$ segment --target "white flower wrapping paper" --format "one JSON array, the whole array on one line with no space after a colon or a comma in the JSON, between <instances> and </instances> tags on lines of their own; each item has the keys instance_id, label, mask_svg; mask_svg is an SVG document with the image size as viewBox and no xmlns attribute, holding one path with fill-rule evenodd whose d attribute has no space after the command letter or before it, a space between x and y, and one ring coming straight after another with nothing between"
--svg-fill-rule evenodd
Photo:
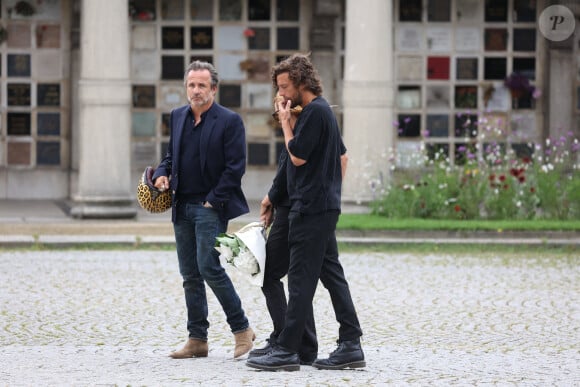
<instances>
[{"instance_id":1,"label":"white flower wrapping paper","mask_svg":"<svg viewBox=\"0 0 580 387\"><path fill-rule=\"evenodd\" d=\"M253 222L246 225L236 232L232 234L220 234L216 239L215 249L220 253L220 259L240 271L249 280L251 284L262 287L263 283L266 253L265 245L266 241L263 224L259 222Z\"/></svg>"}]
</instances>

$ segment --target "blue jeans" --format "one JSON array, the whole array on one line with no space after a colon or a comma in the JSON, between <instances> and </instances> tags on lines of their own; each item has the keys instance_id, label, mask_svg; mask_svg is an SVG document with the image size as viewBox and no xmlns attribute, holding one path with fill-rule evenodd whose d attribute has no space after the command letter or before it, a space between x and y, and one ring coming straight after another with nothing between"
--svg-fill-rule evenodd
<instances>
[{"instance_id":1,"label":"blue jeans","mask_svg":"<svg viewBox=\"0 0 580 387\"><path fill-rule=\"evenodd\" d=\"M204 280L211 289L220 303L223 309L232 332L237 333L245 330L249 327L249 323L242 308L241 301L229 277L219 262L219 253L214 249L215 237L227 230L227 222L222 221L214 209L206 208L200 203L193 203L183 202L177 204L177 214L174 226L177 252L180 273L183 279L183 285L187 310L187 329L191 338L207 341L207 332L209 327L207 298Z\"/></svg>"}]
</instances>

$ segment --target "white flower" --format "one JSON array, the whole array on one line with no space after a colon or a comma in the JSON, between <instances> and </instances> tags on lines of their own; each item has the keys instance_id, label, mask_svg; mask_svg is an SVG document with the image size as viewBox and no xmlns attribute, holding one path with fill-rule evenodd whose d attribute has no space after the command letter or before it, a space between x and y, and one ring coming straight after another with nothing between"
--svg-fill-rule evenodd
<instances>
[{"instance_id":1,"label":"white flower","mask_svg":"<svg viewBox=\"0 0 580 387\"><path fill-rule=\"evenodd\" d=\"M239 270L245 273L253 276L261 272L257 259L239 238L234 233L234 235L222 233L216 239L215 249L220 253L220 259L222 259L229 264L235 267Z\"/></svg>"}]
</instances>

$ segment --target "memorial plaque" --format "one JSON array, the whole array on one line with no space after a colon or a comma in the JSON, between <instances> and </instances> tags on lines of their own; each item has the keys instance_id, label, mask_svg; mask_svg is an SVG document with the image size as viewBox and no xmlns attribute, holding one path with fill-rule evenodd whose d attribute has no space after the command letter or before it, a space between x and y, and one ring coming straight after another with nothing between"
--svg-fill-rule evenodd
<instances>
[{"instance_id":1,"label":"memorial plaque","mask_svg":"<svg viewBox=\"0 0 580 387\"><path fill-rule=\"evenodd\" d=\"M184 75L185 68L183 56L172 56L162 55L162 79L169 80L182 80Z\"/></svg>"},{"instance_id":2,"label":"memorial plaque","mask_svg":"<svg viewBox=\"0 0 580 387\"><path fill-rule=\"evenodd\" d=\"M506 66L507 63L505 58L486 57L484 60L484 79L489 80L502 80L506 77L507 73Z\"/></svg>"},{"instance_id":3,"label":"memorial plaque","mask_svg":"<svg viewBox=\"0 0 580 387\"><path fill-rule=\"evenodd\" d=\"M12 135L21 136L27 136L31 135L31 117L30 113L25 113L7 112L7 133L10 137Z\"/></svg>"},{"instance_id":4,"label":"memorial plaque","mask_svg":"<svg viewBox=\"0 0 580 387\"><path fill-rule=\"evenodd\" d=\"M399 86L397 96L396 96L398 108L405 109L416 109L421 107L421 88L418 86Z\"/></svg>"},{"instance_id":5,"label":"memorial plaque","mask_svg":"<svg viewBox=\"0 0 580 387\"><path fill-rule=\"evenodd\" d=\"M132 25L131 28L132 31L131 36L131 44L132 48L142 50L155 50L157 47L157 30L154 25L139 24L141 25Z\"/></svg>"},{"instance_id":6,"label":"memorial plaque","mask_svg":"<svg viewBox=\"0 0 580 387\"><path fill-rule=\"evenodd\" d=\"M444 52L451 51L451 29L443 27L437 28L428 28L426 32L427 38L427 46L430 51L435 52Z\"/></svg>"},{"instance_id":7,"label":"memorial plaque","mask_svg":"<svg viewBox=\"0 0 580 387\"><path fill-rule=\"evenodd\" d=\"M321 16L322 17L317 17L317 22L312 27L310 31L310 44L312 48L325 49L331 49L334 47L335 39L334 18ZM289 44L291 43L297 47L298 43L298 28L278 28L278 37L277 37L279 48L280 50L280 44ZM284 43L287 37L279 35L281 32L286 34L286 30L295 30L288 38L289 42Z\"/></svg>"},{"instance_id":8,"label":"memorial plaque","mask_svg":"<svg viewBox=\"0 0 580 387\"><path fill-rule=\"evenodd\" d=\"M7 73L8 77L30 77L31 73L31 58L29 54L7 54Z\"/></svg>"},{"instance_id":9,"label":"memorial plaque","mask_svg":"<svg viewBox=\"0 0 580 387\"><path fill-rule=\"evenodd\" d=\"M8 24L6 27L8 38L7 36L6 44L8 48L30 48L32 39L31 28L29 24Z\"/></svg>"},{"instance_id":10,"label":"memorial plaque","mask_svg":"<svg viewBox=\"0 0 580 387\"><path fill-rule=\"evenodd\" d=\"M153 112L132 112L132 135L136 137L151 137L155 136L157 120L156 122L156 114Z\"/></svg>"},{"instance_id":11,"label":"memorial plaque","mask_svg":"<svg viewBox=\"0 0 580 387\"><path fill-rule=\"evenodd\" d=\"M269 113L248 113L245 120L245 124L248 132L248 135L254 137L254 138L259 137L268 139L271 135L272 127L270 126L271 114Z\"/></svg>"},{"instance_id":12,"label":"memorial plaque","mask_svg":"<svg viewBox=\"0 0 580 387\"><path fill-rule=\"evenodd\" d=\"M417 168L421 168L421 169L425 167L424 162L421 157L417 157L417 155L420 155L422 151L422 145L420 141L416 141L412 140L410 141L406 139L405 141L396 141L396 150L397 156L395 161L397 167L407 169Z\"/></svg>"},{"instance_id":13,"label":"memorial plaque","mask_svg":"<svg viewBox=\"0 0 580 387\"><path fill-rule=\"evenodd\" d=\"M421 120L421 116L418 114L398 114L398 137L416 137L420 136Z\"/></svg>"},{"instance_id":14,"label":"memorial plaque","mask_svg":"<svg viewBox=\"0 0 580 387\"><path fill-rule=\"evenodd\" d=\"M529 28L515 28L513 31L513 51L529 51L534 52L536 49L536 30Z\"/></svg>"},{"instance_id":15,"label":"memorial plaque","mask_svg":"<svg viewBox=\"0 0 580 387\"><path fill-rule=\"evenodd\" d=\"M514 0L514 11L513 16L515 22L536 22L536 2L528 0Z\"/></svg>"},{"instance_id":16,"label":"memorial plaque","mask_svg":"<svg viewBox=\"0 0 580 387\"><path fill-rule=\"evenodd\" d=\"M196 60L202 61L203 62L207 62L212 64L214 63L213 56L209 55L195 55L190 57L190 63Z\"/></svg>"},{"instance_id":17,"label":"memorial plaque","mask_svg":"<svg viewBox=\"0 0 580 387\"><path fill-rule=\"evenodd\" d=\"M213 20L214 0L190 0L190 15L192 20ZM238 0L237 5L241 13L241 5ZM227 19L230 20L240 20L239 16L238 19Z\"/></svg>"},{"instance_id":18,"label":"memorial plaque","mask_svg":"<svg viewBox=\"0 0 580 387\"><path fill-rule=\"evenodd\" d=\"M427 70L427 79L433 80L437 79L444 80L449 80L450 62L450 57L428 57Z\"/></svg>"},{"instance_id":19,"label":"memorial plaque","mask_svg":"<svg viewBox=\"0 0 580 387\"><path fill-rule=\"evenodd\" d=\"M60 142L54 141L38 141L36 145L36 161L37 165L60 165Z\"/></svg>"},{"instance_id":20,"label":"memorial plaque","mask_svg":"<svg viewBox=\"0 0 580 387\"><path fill-rule=\"evenodd\" d=\"M248 48L251 50L270 50L270 28L253 28L254 35L248 38Z\"/></svg>"},{"instance_id":21,"label":"memorial plaque","mask_svg":"<svg viewBox=\"0 0 580 387\"><path fill-rule=\"evenodd\" d=\"M473 80L478 78L478 58L456 58L456 80Z\"/></svg>"},{"instance_id":22,"label":"memorial plaque","mask_svg":"<svg viewBox=\"0 0 580 387\"><path fill-rule=\"evenodd\" d=\"M154 108L156 105L156 99L155 86L147 85L133 85L132 89L133 103L133 107L142 108Z\"/></svg>"},{"instance_id":23,"label":"memorial plaque","mask_svg":"<svg viewBox=\"0 0 580 387\"><path fill-rule=\"evenodd\" d=\"M129 2L129 12L131 16L133 21L144 21L142 22L152 21L156 19L156 13L155 0L133 0Z\"/></svg>"},{"instance_id":24,"label":"memorial plaque","mask_svg":"<svg viewBox=\"0 0 580 387\"><path fill-rule=\"evenodd\" d=\"M466 108L468 109L473 108L477 108L477 86L455 86L455 108Z\"/></svg>"},{"instance_id":25,"label":"memorial plaque","mask_svg":"<svg viewBox=\"0 0 580 387\"><path fill-rule=\"evenodd\" d=\"M422 0L399 0L399 21L404 22L420 22L422 19Z\"/></svg>"},{"instance_id":26,"label":"memorial plaque","mask_svg":"<svg viewBox=\"0 0 580 387\"><path fill-rule=\"evenodd\" d=\"M445 85L433 85L431 86L427 86L426 91L426 103L428 108L450 108L450 91L449 86Z\"/></svg>"},{"instance_id":27,"label":"memorial plaque","mask_svg":"<svg viewBox=\"0 0 580 387\"><path fill-rule=\"evenodd\" d=\"M7 147L7 165L31 165L31 144L28 142L8 142Z\"/></svg>"},{"instance_id":28,"label":"memorial plaque","mask_svg":"<svg viewBox=\"0 0 580 387\"><path fill-rule=\"evenodd\" d=\"M165 157L165 156L167 153L169 147L169 143L167 142L162 142L160 145L160 153L161 157Z\"/></svg>"},{"instance_id":29,"label":"memorial plaque","mask_svg":"<svg viewBox=\"0 0 580 387\"><path fill-rule=\"evenodd\" d=\"M248 165L269 165L269 144L259 143L248 143Z\"/></svg>"},{"instance_id":30,"label":"memorial plaque","mask_svg":"<svg viewBox=\"0 0 580 387\"><path fill-rule=\"evenodd\" d=\"M218 93L220 104L227 107L232 108L237 108L241 107L241 85L236 85L220 84L219 87L219 93Z\"/></svg>"},{"instance_id":31,"label":"memorial plaque","mask_svg":"<svg viewBox=\"0 0 580 387\"><path fill-rule=\"evenodd\" d=\"M183 20L185 12L184 5L184 0L163 0L161 4L161 11L162 19L167 20Z\"/></svg>"},{"instance_id":32,"label":"memorial plaque","mask_svg":"<svg viewBox=\"0 0 580 387\"><path fill-rule=\"evenodd\" d=\"M170 136L171 132L170 121L170 114L168 113L163 113L161 117L161 135L164 136Z\"/></svg>"},{"instance_id":33,"label":"memorial plaque","mask_svg":"<svg viewBox=\"0 0 580 387\"><path fill-rule=\"evenodd\" d=\"M248 0L248 19L252 21L266 21L270 20L271 0Z\"/></svg>"},{"instance_id":34,"label":"memorial plaque","mask_svg":"<svg viewBox=\"0 0 580 387\"><path fill-rule=\"evenodd\" d=\"M215 59L215 64L218 69L220 69L220 76L223 81L242 80L246 79L246 72L240 68L240 64L247 60L247 56L242 54L236 54L218 53Z\"/></svg>"},{"instance_id":35,"label":"memorial plaque","mask_svg":"<svg viewBox=\"0 0 580 387\"><path fill-rule=\"evenodd\" d=\"M225 21L237 21L241 20L241 14L242 12L241 7L242 3L238 0L219 0L219 6L220 20ZM207 0L192 0L192 2L205 3Z\"/></svg>"},{"instance_id":36,"label":"memorial plaque","mask_svg":"<svg viewBox=\"0 0 580 387\"><path fill-rule=\"evenodd\" d=\"M477 23L481 21L480 4L480 0L456 0L456 12L458 21L462 23Z\"/></svg>"},{"instance_id":37,"label":"memorial plaque","mask_svg":"<svg viewBox=\"0 0 580 387\"><path fill-rule=\"evenodd\" d=\"M27 83L9 83L7 86L7 106L31 106L31 85Z\"/></svg>"},{"instance_id":38,"label":"memorial plaque","mask_svg":"<svg viewBox=\"0 0 580 387\"><path fill-rule=\"evenodd\" d=\"M507 29L501 28L485 28L485 43L484 45L485 51L507 51Z\"/></svg>"},{"instance_id":39,"label":"memorial plaque","mask_svg":"<svg viewBox=\"0 0 580 387\"><path fill-rule=\"evenodd\" d=\"M272 85L264 83L264 84L249 83L246 85L247 97L247 103L250 108L259 109L266 109L271 110L273 105Z\"/></svg>"},{"instance_id":40,"label":"memorial plaque","mask_svg":"<svg viewBox=\"0 0 580 387\"><path fill-rule=\"evenodd\" d=\"M457 51L479 51L481 44L481 35L479 29L473 28L462 27L456 29L455 36L455 47Z\"/></svg>"},{"instance_id":41,"label":"memorial plaque","mask_svg":"<svg viewBox=\"0 0 580 387\"><path fill-rule=\"evenodd\" d=\"M291 27L285 27L283 28L277 28L277 50L299 50L299 28ZM327 46L329 42L327 40L326 44ZM331 44L334 41L330 41Z\"/></svg>"},{"instance_id":42,"label":"memorial plaque","mask_svg":"<svg viewBox=\"0 0 580 387\"><path fill-rule=\"evenodd\" d=\"M162 49L178 49L180 50L184 48L184 29L181 27L162 27L161 36L162 34Z\"/></svg>"},{"instance_id":43,"label":"memorial plaque","mask_svg":"<svg viewBox=\"0 0 580 387\"><path fill-rule=\"evenodd\" d=\"M398 80L422 80L424 72L423 62L423 58L418 56L402 56L398 58Z\"/></svg>"},{"instance_id":44,"label":"memorial plaque","mask_svg":"<svg viewBox=\"0 0 580 387\"><path fill-rule=\"evenodd\" d=\"M45 84L39 83L37 87L37 106L60 106L60 84Z\"/></svg>"},{"instance_id":45,"label":"memorial plaque","mask_svg":"<svg viewBox=\"0 0 580 387\"><path fill-rule=\"evenodd\" d=\"M37 48L60 48L60 26L56 25L39 25L36 29L36 42Z\"/></svg>"},{"instance_id":46,"label":"memorial plaque","mask_svg":"<svg viewBox=\"0 0 580 387\"><path fill-rule=\"evenodd\" d=\"M191 49L213 49L213 27L191 27L190 31L191 43Z\"/></svg>"},{"instance_id":47,"label":"memorial plaque","mask_svg":"<svg viewBox=\"0 0 580 387\"><path fill-rule=\"evenodd\" d=\"M508 2L505 0L485 0L485 9L484 13L486 22L507 22L507 8Z\"/></svg>"},{"instance_id":48,"label":"memorial plaque","mask_svg":"<svg viewBox=\"0 0 580 387\"><path fill-rule=\"evenodd\" d=\"M427 115L427 129L426 127L427 132L425 137L449 137L449 116L440 114L442 115Z\"/></svg>"},{"instance_id":49,"label":"memorial plaque","mask_svg":"<svg viewBox=\"0 0 580 387\"><path fill-rule=\"evenodd\" d=\"M48 135L52 135L56 136L60 135L60 113L37 113L37 134L40 136Z\"/></svg>"},{"instance_id":50,"label":"memorial plaque","mask_svg":"<svg viewBox=\"0 0 580 387\"><path fill-rule=\"evenodd\" d=\"M455 137L468 137L472 138L477 137L478 133L478 116L471 114L460 114L455 116Z\"/></svg>"},{"instance_id":51,"label":"memorial plaque","mask_svg":"<svg viewBox=\"0 0 580 387\"><path fill-rule=\"evenodd\" d=\"M534 56L530 58L513 58L513 71L520 74L524 76L530 80L535 80L535 62L536 60Z\"/></svg>"},{"instance_id":52,"label":"memorial plaque","mask_svg":"<svg viewBox=\"0 0 580 387\"><path fill-rule=\"evenodd\" d=\"M217 27L216 34L216 48L219 50L231 50L242 51L246 49L247 42L246 44L247 39L244 34L245 28L242 26L232 26L226 25Z\"/></svg>"},{"instance_id":53,"label":"memorial plaque","mask_svg":"<svg viewBox=\"0 0 580 387\"><path fill-rule=\"evenodd\" d=\"M540 133L539 129L536 124L536 119L534 111L529 113L513 113L511 116L510 125L511 131L509 135L509 139L513 142L531 142L538 141L540 137Z\"/></svg>"},{"instance_id":54,"label":"memorial plaque","mask_svg":"<svg viewBox=\"0 0 580 387\"><path fill-rule=\"evenodd\" d=\"M508 122L506 113L486 113L483 117L481 122L479 126L479 136L482 141L493 141L502 142L506 140L507 136L507 128Z\"/></svg>"},{"instance_id":55,"label":"memorial plaque","mask_svg":"<svg viewBox=\"0 0 580 387\"><path fill-rule=\"evenodd\" d=\"M511 95L509 91L503 84L503 82L494 82L492 85L493 91L489 89L489 98L485 107L490 111L506 111L509 109L511 102ZM487 91L487 87L484 91L484 102L485 100Z\"/></svg>"},{"instance_id":56,"label":"memorial plaque","mask_svg":"<svg viewBox=\"0 0 580 387\"><path fill-rule=\"evenodd\" d=\"M284 1L279 1L276 8L277 18L278 21L298 21L299 19L300 11L299 13L300 1L298 0L286 0ZM323 12L324 14L336 16L340 14L340 4L338 4L333 0L323 3L319 1L317 2L319 14ZM322 4L326 5L325 9L321 11L320 7Z\"/></svg>"},{"instance_id":57,"label":"memorial plaque","mask_svg":"<svg viewBox=\"0 0 580 387\"><path fill-rule=\"evenodd\" d=\"M428 4L427 14L428 16L428 21L433 22L450 22L450 11L451 9L450 0L440 0L438 1L429 1Z\"/></svg>"},{"instance_id":58,"label":"memorial plaque","mask_svg":"<svg viewBox=\"0 0 580 387\"><path fill-rule=\"evenodd\" d=\"M423 48L423 32L421 28L404 27L400 27L395 31L397 38L397 50L406 52L413 51L421 51Z\"/></svg>"},{"instance_id":59,"label":"memorial plaque","mask_svg":"<svg viewBox=\"0 0 580 387\"><path fill-rule=\"evenodd\" d=\"M168 85L161 85L160 88L161 102L160 100L161 106L155 106L157 107L161 107L165 109L170 110L177 106L181 105L186 99L186 93L182 85Z\"/></svg>"}]
</instances>

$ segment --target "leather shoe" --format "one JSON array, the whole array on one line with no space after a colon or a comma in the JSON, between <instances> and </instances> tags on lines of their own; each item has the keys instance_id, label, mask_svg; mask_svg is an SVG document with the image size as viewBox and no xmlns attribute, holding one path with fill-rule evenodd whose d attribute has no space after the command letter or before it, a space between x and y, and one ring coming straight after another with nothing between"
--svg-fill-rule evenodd
<instances>
[{"instance_id":1,"label":"leather shoe","mask_svg":"<svg viewBox=\"0 0 580 387\"><path fill-rule=\"evenodd\" d=\"M255 357L247 360L246 365L249 367L267 371L298 371L300 368L300 360L298 354L286 350L278 346L276 346L272 351L267 354L260 357Z\"/></svg>"},{"instance_id":2,"label":"leather shoe","mask_svg":"<svg viewBox=\"0 0 580 387\"><path fill-rule=\"evenodd\" d=\"M319 369L337 370L349 368L361 368L366 366L366 363L364 359L364 354L361 347L359 338L355 340L338 342L338 348L330 354L329 359L318 359L313 362L312 366Z\"/></svg>"},{"instance_id":3,"label":"leather shoe","mask_svg":"<svg viewBox=\"0 0 580 387\"><path fill-rule=\"evenodd\" d=\"M255 340L256 336L254 332L250 327L245 330L234 334L235 341L234 358L237 358L247 353L251 350L253 345L253 341Z\"/></svg>"},{"instance_id":4,"label":"leather shoe","mask_svg":"<svg viewBox=\"0 0 580 387\"><path fill-rule=\"evenodd\" d=\"M182 359L196 357L208 357L208 345L207 341L199 340L200 339L189 338L183 348L177 351L171 353L169 356L175 359Z\"/></svg>"},{"instance_id":5,"label":"leather shoe","mask_svg":"<svg viewBox=\"0 0 580 387\"><path fill-rule=\"evenodd\" d=\"M317 358L317 353L311 354L299 353L300 364L302 365L306 365L310 366Z\"/></svg>"},{"instance_id":6,"label":"leather shoe","mask_svg":"<svg viewBox=\"0 0 580 387\"><path fill-rule=\"evenodd\" d=\"M264 347L254 349L248 353L248 359L265 355L272 351L274 347L273 346L270 339L267 339L267 341Z\"/></svg>"}]
</instances>

